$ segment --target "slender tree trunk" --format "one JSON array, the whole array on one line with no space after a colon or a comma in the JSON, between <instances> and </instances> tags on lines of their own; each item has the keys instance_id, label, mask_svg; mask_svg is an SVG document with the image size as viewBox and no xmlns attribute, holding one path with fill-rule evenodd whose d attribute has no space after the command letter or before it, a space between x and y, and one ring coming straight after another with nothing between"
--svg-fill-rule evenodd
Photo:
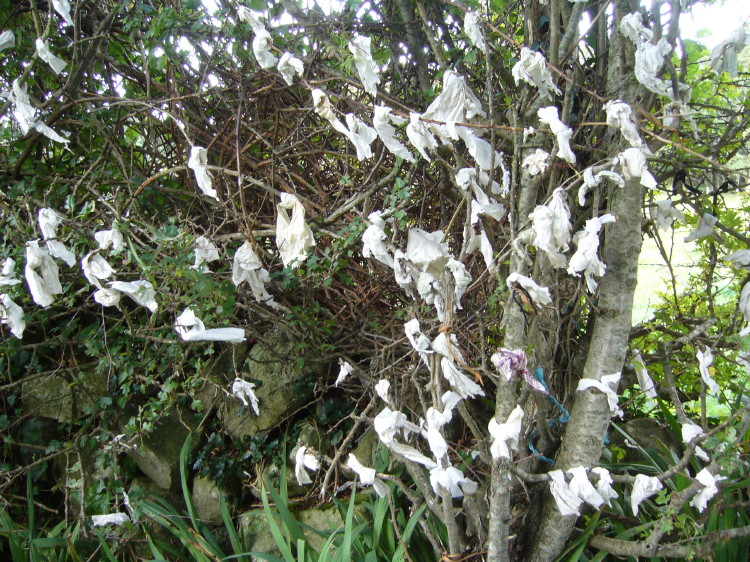
<instances>
[{"instance_id":1,"label":"slender tree trunk","mask_svg":"<svg viewBox=\"0 0 750 562\"><path fill-rule=\"evenodd\" d=\"M509 560L509 546L510 500L512 485L508 459L500 459L493 463L491 479L490 498L489 536L487 562L504 562ZM516 230L520 230L536 203L537 194L542 180L541 176L533 177L524 171L521 175L521 185L516 214ZM504 347L512 349L525 347L525 317L511 297L506 304L506 330ZM498 423L504 423L516 405L517 398L514 384L500 379L497 386L495 416ZM509 271L527 274L528 266L516 256L512 255Z\"/></svg>"},{"instance_id":2,"label":"slender tree trunk","mask_svg":"<svg viewBox=\"0 0 750 562\"><path fill-rule=\"evenodd\" d=\"M641 220L642 188L637 178L627 182L624 188L613 193L613 204L610 211L617 216L617 222L607 226L602 260L607 264L607 270L601 281L598 296L598 312L590 348L582 377L600 380L603 376L621 372L625 360L632 317L633 296L637 281L637 270L641 244ZM577 392L561 450L556 461L555 468L565 470L578 466L592 467L598 462L611 415L606 397L595 389L582 392ZM528 559L535 561L553 560L563 548L576 520L574 516L563 517L559 512L551 495L547 494L541 520Z\"/></svg>"}]
</instances>

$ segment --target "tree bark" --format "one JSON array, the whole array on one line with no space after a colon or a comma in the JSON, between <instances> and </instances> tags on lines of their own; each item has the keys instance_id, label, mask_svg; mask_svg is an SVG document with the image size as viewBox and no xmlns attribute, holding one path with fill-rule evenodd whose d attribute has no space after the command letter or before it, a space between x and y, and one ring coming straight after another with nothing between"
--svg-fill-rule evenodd
<instances>
[{"instance_id":1,"label":"tree bark","mask_svg":"<svg viewBox=\"0 0 750 562\"><path fill-rule=\"evenodd\" d=\"M613 192L613 204L610 211L617 216L617 222L607 226L602 260L607 264L606 274L602 277L598 295L598 314L595 324L591 344L582 378L600 380L603 376L621 372L625 360L632 317L633 296L637 281L638 262L641 246L641 220L642 188L638 178L628 181L623 189ZM554 468L565 470L579 466L592 467L599 459L611 415L605 395L598 391L590 389L582 392L577 392L562 447ZM541 520L528 559L535 561L553 560L563 548L576 520L574 516L563 517L559 512L551 495L547 494Z\"/></svg>"}]
</instances>

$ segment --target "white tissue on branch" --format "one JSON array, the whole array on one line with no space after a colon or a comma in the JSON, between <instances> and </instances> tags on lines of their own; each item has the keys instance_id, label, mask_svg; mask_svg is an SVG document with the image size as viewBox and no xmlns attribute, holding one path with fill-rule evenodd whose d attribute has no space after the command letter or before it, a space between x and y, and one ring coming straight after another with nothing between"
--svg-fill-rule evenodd
<instances>
[{"instance_id":1,"label":"white tissue on branch","mask_svg":"<svg viewBox=\"0 0 750 562\"><path fill-rule=\"evenodd\" d=\"M606 103L604 107L607 117L607 125L618 128L625 139L630 143L631 147L638 147L643 146L643 142L638 132L636 123L634 119L631 107L621 100L614 100Z\"/></svg>"},{"instance_id":2,"label":"white tissue on branch","mask_svg":"<svg viewBox=\"0 0 750 562\"><path fill-rule=\"evenodd\" d=\"M652 174L648 171L646 154L642 148L628 148L617 156L622 169L624 178L627 180L634 178L640 178L641 185L650 189L656 189L657 183Z\"/></svg>"},{"instance_id":3,"label":"white tissue on branch","mask_svg":"<svg viewBox=\"0 0 750 562\"><path fill-rule=\"evenodd\" d=\"M701 513L706 509L708 502L712 497L718 493L718 488L716 484L717 480L724 480L725 478L720 476L716 478L707 468L703 468L695 477L698 482L703 485L703 488L694 496L690 502L691 506L696 508Z\"/></svg>"},{"instance_id":4,"label":"white tissue on branch","mask_svg":"<svg viewBox=\"0 0 750 562\"><path fill-rule=\"evenodd\" d=\"M95 250L87 254L81 261L81 267L86 278L90 283L100 289L103 288L100 281L111 277L115 272L108 262Z\"/></svg>"},{"instance_id":5,"label":"white tissue on branch","mask_svg":"<svg viewBox=\"0 0 750 562\"><path fill-rule=\"evenodd\" d=\"M467 12L464 18L464 31L471 42L474 46L481 50L485 50L485 45L480 25L479 24L479 15L475 12Z\"/></svg>"},{"instance_id":6,"label":"white tissue on branch","mask_svg":"<svg viewBox=\"0 0 750 562\"><path fill-rule=\"evenodd\" d=\"M372 151L370 147L371 143L377 138L377 131L367 125L352 113L348 113L345 117L348 128L347 138L354 144L357 154L357 159L361 161L372 157Z\"/></svg>"},{"instance_id":7,"label":"white tissue on branch","mask_svg":"<svg viewBox=\"0 0 750 562\"><path fill-rule=\"evenodd\" d=\"M363 466L354 454L350 453L347 460L346 466L359 476L361 485L372 486L380 497L386 497L388 493L388 487L381 479L377 478L375 469Z\"/></svg>"},{"instance_id":8,"label":"white tissue on branch","mask_svg":"<svg viewBox=\"0 0 750 562\"><path fill-rule=\"evenodd\" d=\"M40 248L36 239L26 243L26 255L25 276L33 301L43 307L49 306L54 300L53 295L62 293L62 287L59 280L59 270L57 265L51 257L46 248Z\"/></svg>"},{"instance_id":9,"label":"white tissue on branch","mask_svg":"<svg viewBox=\"0 0 750 562\"><path fill-rule=\"evenodd\" d=\"M558 149L557 156L572 164L576 164L576 156L572 151L570 145L570 141L573 131L563 123L559 118L557 107L553 106L541 108L537 111L540 121L549 125L551 131L556 137L558 145Z\"/></svg>"},{"instance_id":10,"label":"white tissue on branch","mask_svg":"<svg viewBox=\"0 0 750 562\"><path fill-rule=\"evenodd\" d=\"M465 495L472 495L477 492L478 486L475 482L464 476L463 472L458 468L451 466L444 468L437 466L430 471L430 481L433 489L436 494L440 495L442 490L448 491L452 498L459 498Z\"/></svg>"},{"instance_id":11,"label":"white tissue on branch","mask_svg":"<svg viewBox=\"0 0 750 562\"><path fill-rule=\"evenodd\" d=\"M583 230L576 233L573 237L573 241L578 249L570 259L567 272L571 275L578 276L583 272L589 292L594 293L597 287L597 282L593 276L600 277L606 272L606 265L598 258L599 232L604 224L615 222L616 218L609 214L587 220L586 224Z\"/></svg>"},{"instance_id":12,"label":"white tissue on branch","mask_svg":"<svg viewBox=\"0 0 750 562\"><path fill-rule=\"evenodd\" d=\"M745 30L745 21L732 34L729 38L715 46L711 51L710 57L711 63L711 68L719 74L726 71L734 78L737 74L737 69L738 63L737 56L750 42L747 32Z\"/></svg>"},{"instance_id":13,"label":"white tissue on branch","mask_svg":"<svg viewBox=\"0 0 750 562\"><path fill-rule=\"evenodd\" d=\"M622 373L616 373L602 376L600 380L585 378L580 379L577 387L577 391L583 391L592 388L600 391L606 396L609 408L614 416L622 417L623 413L618 404L618 397L616 390Z\"/></svg>"},{"instance_id":14,"label":"white tissue on branch","mask_svg":"<svg viewBox=\"0 0 750 562\"><path fill-rule=\"evenodd\" d=\"M633 358L632 365L636 373L638 382L642 392L650 399L654 399L658 397L653 381L649 375L648 371L642 358L640 352L637 352Z\"/></svg>"},{"instance_id":15,"label":"white tissue on branch","mask_svg":"<svg viewBox=\"0 0 750 562\"><path fill-rule=\"evenodd\" d=\"M390 387L390 382L385 379L381 379L374 387L375 391L379 398L387 404L389 403L388 394Z\"/></svg>"},{"instance_id":16,"label":"white tissue on branch","mask_svg":"<svg viewBox=\"0 0 750 562\"><path fill-rule=\"evenodd\" d=\"M232 271L232 281L234 285L238 287L245 281L249 284L254 297L257 302L265 304L273 308L277 308L278 306L266 289L266 284L269 279L269 272L262 265L261 261L255 253L252 244L247 240L237 251L234 256Z\"/></svg>"},{"instance_id":17,"label":"white tissue on branch","mask_svg":"<svg viewBox=\"0 0 750 562\"><path fill-rule=\"evenodd\" d=\"M705 212L699 219L695 229L688 236L684 238L684 242L691 242L711 236L715 236L715 226L718 221L718 218Z\"/></svg>"},{"instance_id":18,"label":"white tissue on branch","mask_svg":"<svg viewBox=\"0 0 750 562\"><path fill-rule=\"evenodd\" d=\"M374 211L368 215L368 219L371 223L365 231L362 236L363 247L362 252L363 257L367 258L372 257L384 264L392 268L394 267L394 262L393 257L384 242L388 238L384 230L385 226L385 221L382 217L382 211Z\"/></svg>"},{"instance_id":19,"label":"white tissue on branch","mask_svg":"<svg viewBox=\"0 0 750 562\"><path fill-rule=\"evenodd\" d=\"M307 447L301 445L297 450L295 456L295 474L298 484L303 485L312 484L312 481L307 473L307 469L316 471L321 467L316 456L307 452Z\"/></svg>"},{"instance_id":20,"label":"white tissue on branch","mask_svg":"<svg viewBox=\"0 0 750 562\"><path fill-rule=\"evenodd\" d=\"M15 47L15 36L12 30L4 30L0 35L0 51L10 48Z\"/></svg>"},{"instance_id":21,"label":"white tissue on branch","mask_svg":"<svg viewBox=\"0 0 750 562\"><path fill-rule=\"evenodd\" d=\"M699 364L699 370L701 377L711 393L716 395L720 392L720 388L711 375L709 369L713 363L714 357L711 348L706 348L705 351L699 349L696 354Z\"/></svg>"},{"instance_id":22,"label":"white tissue on branch","mask_svg":"<svg viewBox=\"0 0 750 562\"><path fill-rule=\"evenodd\" d=\"M55 72L58 76L67 65L67 63L53 54L50 50L48 45L48 41L37 38L36 43L37 54L44 62L48 63L54 72Z\"/></svg>"},{"instance_id":23,"label":"white tissue on branch","mask_svg":"<svg viewBox=\"0 0 750 562\"><path fill-rule=\"evenodd\" d=\"M550 489L556 504L558 511L564 516L574 515L576 516L580 515L580 507L583 502L576 494L571 491L566 481L565 476L562 470L554 470L548 472Z\"/></svg>"},{"instance_id":24,"label":"white tissue on branch","mask_svg":"<svg viewBox=\"0 0 750 562\"><path fill-rule=\"evenodd\" d=\"M406 439L410 433L420 433L420 427L408 421L405 414L401 412L392 410L387 406L373 419L373 426L381 441L388 446L395 441L396 434L401 432Z\"/></svg>"},{"instance_id":25,"label":"white tissue on branch","mask_svg":"<svg viewBox=\"0 0 750 562\"><path fill-rule=\"evenodd\" d=\"M571 475L571 479L568 485L570 491L582 500L597 509L603 504L605 500L589 481L586 468L581 466L568 469L567 473Z\"/></svg>"},{"instance_id":26,"label":"white tissue on branch","mask_svg":"<svg viewBox=\"0 0 750 562\"><path fill-rule=\"evenodd\" d=\"M18 284L22 282L16 278L15 267L16 263L12 258L8 257L4 262L2 268L0 272L0 286L12 286Z\"/></svg>"},{"instance_id":27,"label":"white tissue on branch","mask_svg":"<svg viewBox=\"0 0 750 562\"><path fill-rule=\"evenodd\" d=\"M252 44L253 52L257 61L262 69L267 69L276 65L278 59L271 52L273 44L273 40L270 34L265 28L256 29Z\"/></svg>"},{"instance_id":28,"label":"white tissue on branch","mask_svg":"<svg viewBox=\"0 0 750 562\"><path fill-rule=\"evenodd\" d=\"M625 183L624 179L617 173L610 171L604 170L594 174L592 168L589 167L584 170L583 175L584 182L579 189L578 196L578 201L580 206L585 206L585 199L588 192L598 186L603 179L608 179L614 182L620 187L624 187Z\"/></svg>"},{"instance_id":29,"label":"white tissue on branch","mask_svg":"<svg viewBox=\"0 0 750 562\"><path fill-rule=\"evenodd\" d=\"M631 507L634 515L638 515L640 505L643 501L656 493L664 487L657 477L650 477L639 473L635 478L635 482L631 494Z\"/></svg>"},{"instance_id":30,"label":"white tissue on branch","mask_svg":"<svg viewBox=\"0 0 750 562\"><path fill-rule=\"evenodd\" d=\"M48 208L42 208L38 214L38 222L48 251L51 256L62 260L71 268L76 262L75 254L66 248L61 241L56 239L58 235L56 230L62 221L61 217L52 209Z\"/></svg>"},{"instance_id":31,"label":"white tissue on branch","mask_svg":"<svg viewBox=\"0 0 750 562\"><path fill-rule=\"evenodd\" d=\"M689 421L681 425L681 431L682 439L685 445L687 445L692 441L704 434L702 428L695 424ZM700 446L696 446L695 451L697 457L707 462L711 461L708 455Z\"/></svg>"},{"instance_id":32,"label":"white tissue on branch","mask_svg":"<svg viewBox=\"0 0 750 562\"><path fill-rule=\"evenodd\" d=\"M443 76L443 90L428 107L423 114L422 118L446 123L445 125L429 124L430 128L434 129L442 137L457 140L459 135L453 130L456 123L467 123L476 116L486 117L481 103L466 82L465 78L454 71L446 70Z\"/></svg>"},{"instance_id":33,"label":"white tissue on branch","mask_svg":"<svg viewBox=\"0 0 750 562\"><path fill-rule=\"evenodd\" d=\"M139 280L132 282L126 282L116 281L108 283L109 289L120 292L125 294L138 304L145 307L154 312L158 309L158 305L155 300L155 291L151 283L145 280ZM105 306L103 302L96 300Z\"/></svg>"},{"instance_id":34,"label":"white tissue on branch","mask_svg":"<svg viewBox=\"0 0 750 562\"><path fill-rule=\"evenodd\" d=\"M52 0L52 4L54 9L64 20L67 25L74 26L70 11L71 9L68 0Z\"/></svg>"},{"instance_id":35,"label":"white tissue on branch","mask_svg":"<svg viewBox=\"0 0 750 562\"><path fill-rule=\"evenodd\" d=\"M21 339L26 326L23 310L6 294L0 294L0 322L8 326L11 332L16 338Z\"/></svg>"},{"instance_id":36,"label":"white tissue on branch","mask_svg":"<svg viewBox=\"0 0 750 562\"><path fill-rule=\"evenodd\" d=\"M598 476L598 481L596 484L596 488L598 492L608 506L610 505L610 501L618 497L617 492L612 487L613 480L609 472L606 468L598 467L590 469L590 472Z\"/></svg>"},{"instance_id":37,"label":"white tissue on branch","mask_svg":"<svg viewBox=\"0 0 750 562\"><path fill-rule=\"evenodd\" d=\"M351 373L353 369L352 365L343 359L339 359L340 370L336 380L334 384L335 387L339 386Z\"/></svg>"},{"instance_id":38,"label":"white tissue on branch","mask_svg":"<svg viewBox=\"0 0 750 562\"><path fill-rule=\"evenodd\" d=\"M656 224L658 229L663 230L671 227L674 221L674 220L685 221L684 215L681 210L674 207L671 199L662 199L664 200L655 201L654 205L651 209L651 215Z\"/></svg>"},{"instance_id":39,"label":"white tissue on branch","mask_svg":"<svg viewBox=\"0 0 750 562\"><path fill-rule=\"evenodd\" d=\"M197 146L192 146L190 155L187 166L194 171L197 183L202 192L208 196L218 200L217 192L212 186L211 176L207 168L207 149Z\"/></svg>"},{"instance_id":40,"label":"white tissue on branch","mask_svg":"<svg viewBox=\"0 0 750 562\"><path fill-rule=\"evenodd\" d=\"M232 394L241 401L245 407L251 407L255 414L259 417L259 401L254 391L255 387L254 383L236 377L232 386Z\"/></svg>"},{"instance_id":41,"label":"white tissue on branch","mask_svg":"<svg viewBox=\"0 0 750 562\"><path fill-rule=\"evenodd\" d=\"M277 206L276 241L284 266L288 267L294 263L302 263L306 259L310 249L315 245L314 235L305 220L305 209L295 194L282 193L280 202ZM291 220L288 214L289 209L292 213Z\"/></svg>"},{"instance_id":42,"label":"white tissue on branch","mask_svg":"<svg viewBox=\"0 0 750 562\"><path fill-rule=\"evenodd\" d=\"M744 336L750 333L750 282L746 282L742 289L739 300L739 307L747 325L740 331L740 335Z\"/></svg>"},{"instance_id":43,"label":"white tissue on branch","mask_svg":"<svg viewBox=\"0 0 750 562\"><path fill-rule=\"evenodd\" d=\"M371 53L371 38L363 36L355 36L348 45L349 50L353 55L358 74L366 92L374 96L377 94L377 86L380 82L380 78L377 74L376 66Z\"/></svg>"},{"instance_id":44,"label":"white tissue on branch","mask_svg":"<svg viewBox=\"0 0 750 562\"><path fill-rule=\"evenodd\" d=\"M513 271L506 279L506 285L510 288L513 284L517 283L526 291L534 302L540 306L545 306L553 303L548 288L539 286L538 284L531 279Z\"/></svg>"},{"instance_id":45,"label":"white tissue on branch","mask_svg":"<svg viewBox=\"0 0 750 562\"><path fill-rule=\"evenodd\" d=\"M119 251L125 249L125 243L122 235L117 229L113 229L109 230L99 231L94 234L94 237L98 244L100 250L105 250L111 247L113 251Z\"/></svg>"},{"instance_id":46,"label":"white tissue on branch","mask_svg":"<svg viewBox=\"0 0 750 562\"><path fill-rule=\"evenodd\" d=\"M313 106L315 112L321 117L327 120L335 130L347 136L349 135L349 131L345 125L341 122L335 114L330 100L325 92L317 88L312 90Z\"/></svg>"},{"instance_id":47,"label":"white tissue on branch","mask_svg":"<svg viewBox=\"0 0 750 562\"><path fill-rule=\"evenodd\" d=\"M407 121L403 118L393 115L390 108L380 105L374 106L373 121L373 126L382 141L388 150L396 156L410 162L414 162L414 158L405 145L395 138L395 134L396 130L392 124L401 125Z\"/></svg>"},{"instance_id":48,"label":"white tissue on branch","mask_svg":"<svg viewBox=\"0 0 750 562\"><path fill-rule=\"evenodd\" d=\"M522 167L527 169L530 175L534 176L545 172L549 165L549 153L541 149L537 148L536 150L525 157L522 163Z\"/></svg>"},{"instance_id":49,"label":"white tissue on branch","mask_svg":"<svg viewBox=\"0 0 750 562\"><path fill-rule=\"evenodd\" d=\"M538 88L541 98L553 99L551 92L559 95L563 93L554 85L551 74L546 65L546 61L544 57L541 53L532 51L526 47L522 47L520 55L520 59L514 66L512 70L512 74L518 86L522 80Z\"/></svg>"},{"instance_id":50,"label":"white tissue on branch","mask_svg":"<svg viewBox=\"0 0 750 562\"><path fill-rule=\"evenodd\" d=\"M289 52L285 52L279 60L277 67L278 72L280 73L287 84L291 86L295 75L302 76L304 72L303 62L299 59L295 57Z\"/></svg>"},{"instance_id":51,"label":"white tissue on branch","mask_svg":"<svg viewBox=\"0 0 750 562\"><path fill-rule=\"evenodd\" d=\"M488 428L490 434L493 440L490 447L490 451L493 459L505 458L510 460L510 450L517 450L518 441L522 427L523 409L517 404L505 423L497 423L495 416L489 421Z\"/></svg>"},{"instance_id":52,"label":"white tissue on branch","mask_svg":"<svg viewBox=\"0 0 750 562\"><path fill-rule=\"evenodd\" d=\"M437 149L438 144L436 140L427 128L425 124L420 120L420 114L412 112L410 115L410 121L406 128L406 133L409 140L414 147L426 160L431 161L427 151L433 151Z\"/></svg>"},{"instance_id":53,"label":"white tissue on branch","mask_svg":"<svg viewBox=\"0 0 750 562\"><path fill-rule=\"evenodd\" d=\"M112 524L120 526L124 524L125 522L129 522L130 520L129 516L125 513L115 512L117 513L113 513L104 515L95 515L91 516L91 520L94 527L98 527L107 525Z\"/></svg>"},{"instance_id":54,"label":"white tissue on branch","mask_svg":"<svg viewBox=\"0 0 750 562\"><path fill-rule=\"evenodd\" d=\"M568 250L571 234L570 212L567 202L567 192L562 188L557 188L553 193L552 199L548 205L538 205L529 216L532 221L532 226L535 236L532 244L539 250L543 251L547 256L553 268L563 268L568 264L563 252Z\"/></svg>"},{"instance_id":55,"label":"white tissue on branch","mask_svg":"<svg viewBox=\"0 0 750 562\"><path fill-rule=\"evenodd\" d=\"M204 323L195 314L190 308L186 308L181 315L177 317L175 324L175 330L184 341L223 341L233 343L240 343L245 341L245 337L244 330L239 328L228 328L206 329Z\"/></svg>"},{"instance_id":56,"label":"white tissue on branch","mask_svg":"<svg viewBox=\"0 0 750 562\"><path fill-rule=\"evenodd\" d=\"M203 268L203 265L220 259L218 249L213 242L202 235L195 240L194 257L194 265L190 268L200 271L211 271L208 267Z\"/></svg>"}]
</instances>

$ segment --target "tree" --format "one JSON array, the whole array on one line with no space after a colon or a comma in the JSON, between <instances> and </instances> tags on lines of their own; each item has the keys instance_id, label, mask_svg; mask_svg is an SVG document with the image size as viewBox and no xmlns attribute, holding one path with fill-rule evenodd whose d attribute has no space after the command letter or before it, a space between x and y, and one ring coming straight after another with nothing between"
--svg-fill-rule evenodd
<instances>
[{"instance_id":1,"label":"tree","mask_svg":"<svg viewBox=\"0 0 750 562\"><path fill-rule=\"evenodd\" d=\"M745 177L729 163L746 152L749 111L746 72L733 66L731 53L745 46L742 32L712 54L713 69L701 44L680 37L679 19L694 1L588 2L498 0L484 5L416 0L347 3L330 13L287 0L272 3L128 2L8 2L3 38L2 255L25 265L25 282L13 285L14 264L4 268L3 422L8 433L33 414L18 391L61 370L74 385L85 368L107 374L108 393L71 424L54 454L71 455L95 435L103 452L118 431L116 418L140 405L127 429L146 434L173 403L197 406L194 390L212 354L248 338L261 343L277 324L294 331L298 364L340 359L346 399L362 417L323 465L319 489L328 498L333 471L366 474L346 454L365 426L373 425L394 466L405 466L403 478L379 474L427 509L446 531L430 535L435 550L454 560L467 551L490 560L553 560L571 544L620 556L705 557L731 539L750 535L746 495L748 415L744 394L746 337L739 313L750 323L745 273L719 267L727 251L737 267L747 266ZM642 238L653 237L671 268L667 239L676 219L690 225L703 266L682 295L675 279L652 323L634 328L631 321ZM630 417L650 417L667 422L684 438L678 456L650 469L623 461L606 441L617 431L623 411ZM7 448L9 494L34 465ZM699 515L720 487L708 513L723 509L738 514L723 530ZM317 398L340 395L330 374L316 383ZM240 376L231 392L253 404L254 387ZM733 406L717 419L706 408L718 400Z\"/></svg>"}]
</instances>

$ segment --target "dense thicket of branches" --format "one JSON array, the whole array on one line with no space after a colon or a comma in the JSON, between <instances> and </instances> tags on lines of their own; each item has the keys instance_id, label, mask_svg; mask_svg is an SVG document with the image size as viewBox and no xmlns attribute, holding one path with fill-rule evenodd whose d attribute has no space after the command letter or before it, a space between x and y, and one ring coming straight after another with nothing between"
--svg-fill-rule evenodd
<instances>
[{"instance_id":1,"label":"dense thicket of branches","mask_svg":"<svg viewBox=\"0 0 750 562\"><path fill-rule=\"evenodd\" d=\"M208 327L239 326L256 343L282 323L299 341L293 362L348 361L356 374L337 390L332 379L317 381L314 400L345 396L360 414L381 378L391 381L390 406L417 424L451 387L435 354L423 362L404 334L404 323L416 317L429 341L443 334L456 336L446 360L481 385L486 396L461 401L451 424L439 430L451 447L437 465L459 467L480 489L461 500L430 484L425 467L393 453L393 461L407 464L409 485L447 529L434 546L449 555L471 552L489 559L553 560L584 527L589 547L622 556L705 556L732 536L747 536L750 528L740 516L730 529L711 528L688 503L704 486L693 478L704 467L728 477L711 509L745 510L748 413L743 405L745 336L739 335L748 302L738 301L744 273L722 267L719 258L749 245L743 171L730 163L747 154L749 110L745 72L715 72L702 45L680 37L679 21L693 1L655 0L650 8L637 1L495 0L485 5L433 0L349 2L332 14L288 0L248 5L272 36L271 55L294 54L305 68L289 85L274 64L263 70L252 50L258 29L240 15L240 3L219 0L213 13L197 1L138 2L71 1L71 26L44 1L7 2L0 30L13 30L16 45L1 51L0 87L8 92L0 110L0 257L26 264L28 242L42 237L37 213L51 207L64 219L57 234L79 260L98 247L93 232L116 228L126 239L125 249L106 256L121 281L147 280L155 287L156 312L123 299L118 307L101 307L79 266L60 265L61 293L44 309L33 301L25 283L2 288L24 310L27 328L20 340L3 327L0 429L6 437L0 487L4 499L21 496L29 461L10 441L35 413L24 408L22 390L54 373L68 373L72 385L84 369L107 373L109 397L63 428L62 442L49 454L67 458L85 449L111 452L110 437L119 432L115 419L130 405L150 404L131 420L128 431L144 434L174 403L189 404L212 351L232 344L183 342L174 329L175 318L189 305ZM379 139L371 143L372 156L359 159L354 144L316 110L313 89L324 90L341 122L348 113L371 125L374 105L385 105L404 120L424 112L444 87L451 70L483 106L459 140L442 119L424 119L441 141L424 159L400 125L396 134L416 159L413 163L393 155ZM652 324L630 328L641 238L652 237L669 263L671 228L659 231L658 210L669 212L669 200L684 211L690 229L705 213L719 219L695 244L702 261L688 287L703 291L698 298L680 295L676 278ZM387 251L406 250L412 228L442 232L452 257L462 262L472 279L456 304L451 276L432 287L432 297L446 300L444 318L419 295L416 272L410 296L383 261L363 257L362 236L376 210L384 212ZM691 418L704 433L661 468L627 464L605 445L613 412L604 391L576 391L580 378L596 381L621 371L620 402L627 417L655 417L677 429ZM549 470L602 466L611 469L621 501L592 520L562 514L547 484ZM590 232L596 241L586 275L568 273L577 240L545 246L531 213L555 203L569 209L572 234L610 212L616 220ZM317 243L307 259L285 268L276 245L276 224L281 194L296 195ZM232 285L232 256L247 241L270 274L266 287L278 307L259 302L246 285ZM519 403L524 415L517 453L493 459L488 422L505 422ZM355 36L369 36L380 79L375 96L367 92L348 44ZM633 515L625 499L642 471L656 477L672 492ZM477 190L504 209L498 221L485 211L472 223L472 202L482 198L456 178L465 167L490 176ZM506 380L489 359L500 348L524 350L530 374ZM539 73L551 77L550 92L516 76L524 49L545 55ZM640 351L657 385L657 401L642 396L628 351ZM192 268L195 240L203 235L217 246L222 260L209 265L214 272ZM216 198L206 195L189 163L193 147L204 147ZM562 158L565 140L539 119L539 109L555 106L576 160ZM695 352L715 354L712 372L722 390L707 390ZM68 64L58 76L36 52L37 37ZM627 148L647 157L656 185L628 166ZM480 137L497 151L484 171L470 144ZM663 45L652 74L635 64L647 46ZM467 13L479 13L485 48L466 36ZM527 285L505 281L513 273L549 289L550 302L541 302ZM644 27L631 38L623 34L622 20L639 13ZM621 99L633 117L608 118L607 103ZM706 413L707 398L734 404L718 418ZM494 262L470 246L471 236L486 236ZM20 90L25 89L37 114L19 118ZM570 419L534 385L536 370ZM33 126L36 119L67 138L58 143ZM710 462L693 456L702 442L714 444ZM541 149L549 155L539 172L528 162ZM426 439L409 442L429 456ZM346 448L337 451L335 471L346 458ZM612 174L594 186L594 173ZM597 255L607 268L594 274ZM383 405L368 410L368 424ZM697 411L682 405L697 399Z\"/></svg>"}]
</instances>

